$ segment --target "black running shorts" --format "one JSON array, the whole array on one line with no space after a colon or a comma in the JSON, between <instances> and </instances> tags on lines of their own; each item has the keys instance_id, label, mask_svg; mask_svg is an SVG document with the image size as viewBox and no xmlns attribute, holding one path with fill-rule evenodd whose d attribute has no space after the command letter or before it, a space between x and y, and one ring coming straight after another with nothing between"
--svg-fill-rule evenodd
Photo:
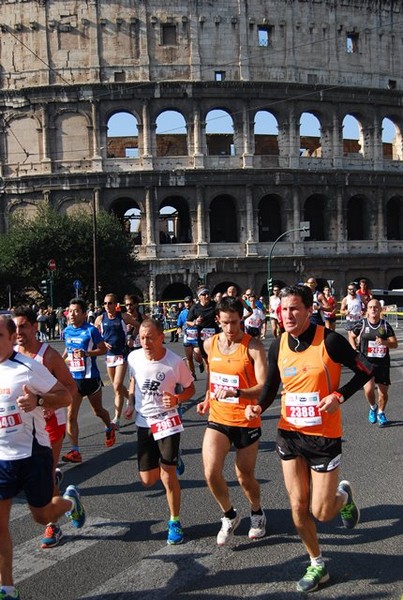
<instances>
[{"instance_id":1,"label":"black running shorts","mask_svg":"<svg viewBox=\"0 0 403 600\"><path fill-rule=\"evenodd\" d=\"M220 432L227 436L237 449L243 449L255 443L261 436L261 428L252 428L224 425L214 422L209 421L206 427Z\"/></svg>"},{"instance_id":2,"label":"black running shorts","mask_svg":"<svg viewBox=\"0 0 403 600\"><path fill-rule=\"evenodd\" d=\"M87 397L91 396L100 390L103 385L101 379L97 378L88 378L86 379L76 379L75 382L76 382L79 394L83 397L87 396Z\"/></svg>"},{"instance_id":3,"label":"black running shorts","mask_svg":"<svg viewBox=\"0 0 403 600\"><path fill-rule=\"evenodd\" d=\"M341 438L331 438L320 436L307 435L299 432L279 429L277 433L276 444L276 451L280 458L285 461L294 459L298 457L303 457L308 463L311 469L318 472L325 472L332 471L340 465L342 448L341 442Z\"/></svg>"},{"instance_id":4,"label":"black running shorts","mask_svg":"<svg viewBox=\"0 0 403 600\"><path fill-rule=\"evenodd\" d=\"M180 439L180 432L156 441L153 436L150 428L144 427L138 427L138 465L139 471L149 471L159 467L160 463L171 466L176 466L178 462Z\"/></svg>"}]
</instances>

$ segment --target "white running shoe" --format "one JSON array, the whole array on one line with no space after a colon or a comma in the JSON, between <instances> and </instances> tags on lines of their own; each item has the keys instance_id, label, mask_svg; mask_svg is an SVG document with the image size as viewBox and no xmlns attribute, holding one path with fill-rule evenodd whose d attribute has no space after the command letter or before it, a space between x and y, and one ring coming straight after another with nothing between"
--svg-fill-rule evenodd
<instances>
[{"instance_id":1,"label":"white running shoe","mask_svg":"<svg viewBox=\"0 0 403 600\"><path fill-rule=\"evenodd\" d=\"M251 515L250 522L251 520L250 528L248 534L249 539L253 540L261 538L265 536L266 532L266 521L267 523L266 517L264 511L262 515L257 514Z\"/></svg>"},{"instance_id":2,"label":"white running shoe","mask_svg":"<svg viewBox=\"0 0 403 600\"><path fill-rule=\"evenodd\" d=\"M231 519L224 516L221 520L222 524L221 528L217 536L217 545L222 546L226 544L232 537L235 531L240 523L240 516L236 514L235 518Z\"/></svg>"}]
</instances>

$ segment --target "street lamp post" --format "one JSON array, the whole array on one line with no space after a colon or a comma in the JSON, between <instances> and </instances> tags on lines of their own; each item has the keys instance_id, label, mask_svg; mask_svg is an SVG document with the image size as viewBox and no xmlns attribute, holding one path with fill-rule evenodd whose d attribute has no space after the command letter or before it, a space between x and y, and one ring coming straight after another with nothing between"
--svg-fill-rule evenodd
<instances>
[{"instance_id":1,"label":"street lamp post","mask_svg":"<svg viewBox=\"0 0 403 600\"><path fill-rule=\"evenodd\" d=\"M298 231L304 232L304 237L309 236L310 232L310 221L300 222L300 226L297 228L293 228L283 233L276 239L272 245L268 258L268 264L267 285L269 298L272 292L271 262L272 256L275 247L280 240L284 237L290 233Z\"/></svg>"},{"instance_id":2,"label":"street lamp post","mask_svg":"<svg viewBox=\"0 0 403 600\"><path fill-rule=\"evenodd\" d=\"M98 286L97 265L97 222L96 215L97 195L99 194L99 190L94 190L92 202L92 223L93 245L93 276L94 298L94 310L98 305L97 290Z\"/></svg>"}]
</instances>

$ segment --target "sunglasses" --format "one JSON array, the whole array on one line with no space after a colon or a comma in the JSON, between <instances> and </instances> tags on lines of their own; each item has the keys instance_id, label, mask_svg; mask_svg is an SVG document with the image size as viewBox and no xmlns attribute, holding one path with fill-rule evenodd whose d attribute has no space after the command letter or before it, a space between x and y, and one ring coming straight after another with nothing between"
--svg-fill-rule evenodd
<instances>
[{"instance_id":1,"label":"sunglasses","mask_svg":"<svg viewBox=\"0 0 403 600\"><path fill-rule=\"evenodd\" d=\"M105 304L103 305L112 305L115 303L112 301L108 301L103 303Z\"/></svg>"}]
</instances>

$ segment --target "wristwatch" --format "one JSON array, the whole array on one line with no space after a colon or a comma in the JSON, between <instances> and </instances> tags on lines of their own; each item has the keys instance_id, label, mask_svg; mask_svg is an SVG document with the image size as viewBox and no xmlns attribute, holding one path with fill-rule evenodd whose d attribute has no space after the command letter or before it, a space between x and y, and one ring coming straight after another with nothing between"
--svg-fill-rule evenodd
<instances>
[{"instance_id":1,"label":"wristwatch","mask_svg":"<svg viewBox=\"0 0 403 600\"><path fill-rule=\"evenodd\" d=\"M37 395L37 405L38 407L42 407L44 404L44 399L39 395Z\"/></svg>"},{"instance_id":2,"label":"wristwatch","mask_svg":"<svg viewBox=\"0 0 403 600\"><path fill-rule=\"evenodd\" d=\"M237 388L234 394L234 397L239 398L241 394L241 390L238 388Z\"/></svg>"}]
</instances>

